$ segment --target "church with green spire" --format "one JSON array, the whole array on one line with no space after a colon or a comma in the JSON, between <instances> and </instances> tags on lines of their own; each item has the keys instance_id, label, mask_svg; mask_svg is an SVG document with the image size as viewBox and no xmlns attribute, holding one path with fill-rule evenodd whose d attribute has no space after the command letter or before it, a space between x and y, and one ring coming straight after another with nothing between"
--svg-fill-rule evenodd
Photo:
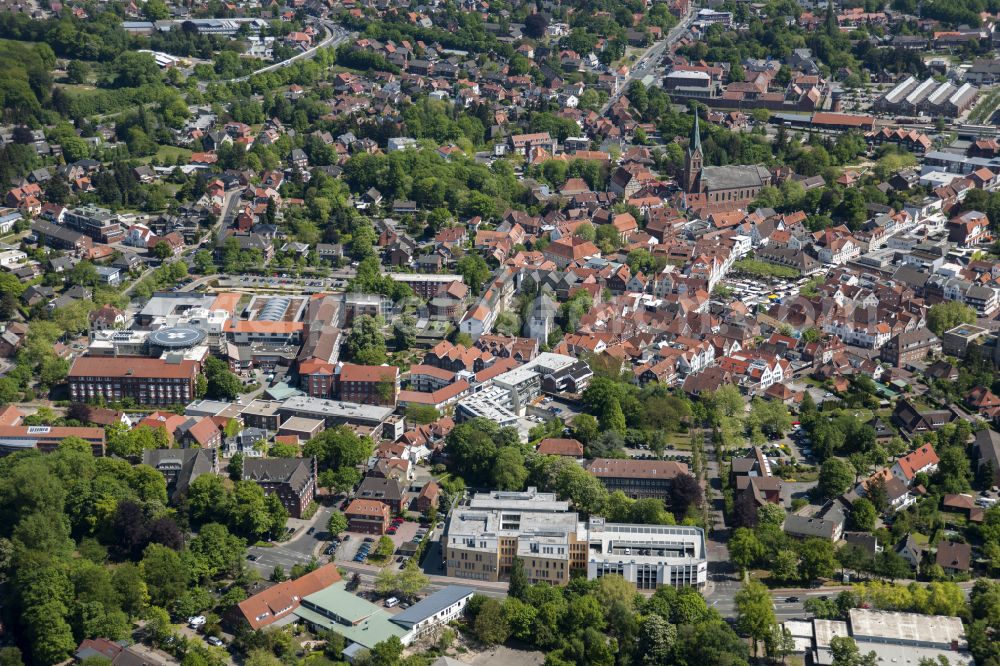
<instances>
[{"instance_id":1,"label":"church with green spire","mask_svg":"<svg viewBox=\"0 0 1000 666\"><path fill-rule=\"evenodd\" d=\"M701 145L700 134L699 116L696 112L693 127L685 157L684 174L684 187L686 192L697 192L700 178L703 167L703 154Z\"/></svg>"},{"instance_id":2,"label":"church with green spire","mask_svg":"<svg viewBox=\"0 0 1000 666\"><path fill-rule=\"evenodd\" d=\"M762 188L772 183L772 175L766 167L757 165L704 166L704 153L701 140L700 119L696 111L685 157L684 169L680 184L683 188L685 205L690 209L703 213L718 212L743 208L757 198Z\"/></svg>"}]
</instances>

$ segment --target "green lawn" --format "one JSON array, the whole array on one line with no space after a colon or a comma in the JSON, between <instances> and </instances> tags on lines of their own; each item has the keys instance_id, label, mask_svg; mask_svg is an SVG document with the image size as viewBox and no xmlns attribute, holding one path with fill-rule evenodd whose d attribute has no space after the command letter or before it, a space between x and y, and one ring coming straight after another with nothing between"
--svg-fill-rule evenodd
<instances>
[{"instance_id":1,"label":"green lawn","mask_svg":"<svg viewBox=\"0 0 1000 666\"><path fill-rule=\"evenodd\" d=\"M142 158L140 161L147 164L151 162L154 158L158 159L161 164L168 162L172 164L180 157L187 160L193 152L185 148L175 146L161 145L155 155Z\"/></svg>"},{"instance_id":2,"label":"green lawn","mask_svg":"<svg viewBox=\"0 0 1000 666\"><path fill-rule=\"evenodd\" d=\"M687 433L672 433L668 435L665 438L667 446L672 445L675 450L691 450L690 435Z\"/></svg>"}]
</instances>

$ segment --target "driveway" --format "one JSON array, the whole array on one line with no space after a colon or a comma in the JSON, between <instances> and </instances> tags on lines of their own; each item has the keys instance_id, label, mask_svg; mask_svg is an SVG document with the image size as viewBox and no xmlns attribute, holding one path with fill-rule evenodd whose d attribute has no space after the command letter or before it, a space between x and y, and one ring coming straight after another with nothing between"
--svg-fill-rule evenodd
<instances>
[{"instance_id":1,"label":"driveway","mask_svg":"<svg viewBox=\"0 0 1000 666\"><path fill-rule=\"evenodd\" d=\"M781 496L782 503L786 509L790 509L793 500L799 498L809 500L808 494L811 489L817 485L817 482L796 482L782 481Z\"/></svg>"}]
</instances>

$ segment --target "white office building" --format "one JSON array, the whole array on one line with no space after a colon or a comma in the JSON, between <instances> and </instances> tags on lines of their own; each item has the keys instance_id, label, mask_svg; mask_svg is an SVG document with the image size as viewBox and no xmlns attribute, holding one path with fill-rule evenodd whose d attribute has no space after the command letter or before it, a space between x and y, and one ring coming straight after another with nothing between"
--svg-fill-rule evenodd
<instances>
[{"instance_id":1,"label":"white office building","mask_svg":"<svg viewBox=\"0 0 1000 666\"><path fill-rule=\"evenodd\" d=\"M707 581L707 564L704 532L701 528L686 526L641 525L606 523L603 518L591 517L588 527L588 549L587 578L592 579L611 574L621 575L640 590L648 590L668 585L675 587L702 587Z\"/></svg>"}]
</instances>

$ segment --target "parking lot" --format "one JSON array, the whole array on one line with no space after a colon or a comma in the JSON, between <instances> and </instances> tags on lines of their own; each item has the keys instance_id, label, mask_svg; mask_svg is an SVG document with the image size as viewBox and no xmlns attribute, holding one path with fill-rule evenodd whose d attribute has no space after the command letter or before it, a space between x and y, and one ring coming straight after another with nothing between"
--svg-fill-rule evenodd
<instances>
[{"instance_id":1,"label":"parking lot","mask_svg":"<svg viewBox=\"0 0 1000 666\"><path fill-rule=\"evenodd\" d=\"M364 544L368 544L373 551L378 540L378 536L359 533L349 532L342 536L349 537L346 541L342 541L336 551L336 561L353 561ZM386 534L393 542L397 550L403 544L413 540L420 527L418 523L408 521L400 522L395 534ZM365 539L373 539L367 543Z\"/></svg>"},{"instance_id":2,"label":"parking lot","mask_svg":"<svg viewBox=\"0 0 1000 666\"><path fill-rule=\"evenodd\" d=\"M648 460L658 459L661 460L671 460L685 463L689 463L692 455L690 451L677 451L665 450L662 456L658 456L650 450L634 448L626 448L624 451L626 455L633 459Z\"/></svg>"},{"instance_id":3,"label":"parking lot","mask_svg":"<svg viewBox=\"0 0 1000 666\"><path fill-rule=\"evenodd\" d=\"M778 278L770 279L733 276L722 281L722 285L732 291L734 297L742 301L749 309L758 305L769 306L776 303L781 303L786 300L798 296L800 290L809 280L808 276L791 279L784 279Z\"/></svg>"},{"instance_id":4,"label":"parking lot","mask_svg":"<svg viewBox=\"0 0 1000 666\"><path fill-rule=\"evenodd\" d=\"M326 278L320 277L297 277L286 274L280 274L272 276L230 276L219 278L219 287L289 289L308 291L338 290L345 288L348 282L347 278L335 277Z\"/></svg>"}]
</instances>

